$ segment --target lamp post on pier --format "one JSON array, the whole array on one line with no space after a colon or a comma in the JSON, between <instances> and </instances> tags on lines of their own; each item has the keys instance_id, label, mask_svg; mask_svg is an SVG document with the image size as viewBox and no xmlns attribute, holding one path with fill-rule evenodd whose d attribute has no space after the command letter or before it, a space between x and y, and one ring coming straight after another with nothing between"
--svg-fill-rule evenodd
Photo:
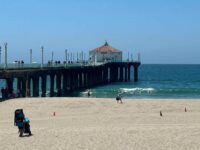
<instances>
[{"instance_id":1,"label":"lamp post on pier","mask_svg":"<svg viewBox=\"0 0 200 150\"><path fill-rule=\"evenodd\" d=\"M1 51L1 45L0 48L0 65L1 63L1 53L2 49Z\"/></svg>"},{"instance_id":2,"label":"lamp post on pier","mask_svg":"<svg viewBox=\"0 0 200 150\"><path fill-rule=\"evenodd\" d=\"M68 62L67 57L68 53L67 55L67 49L65 49L65 60L67 65L67 60Z\"/></svg>"},{"instance_id":3,"label":"lamp post on pier","mask_svg":"<svg viewBox=\"0 0 200 150\"><path fill-rule=\"evenodd\" d=\"M83 63L83 51L81 51L81 63Z\"/></svg>"},{"instance_id":4,"label":"lamp post on pier","mask_svg":"<svg viewBox=\"0 0 200 150\"><path fill-rule=\"evenodd\" d=\"M129 51L128 53L128 63L129 61Z\"/></svg>"},{"instance_id":5,"label":"lamp post on pier","mask_svg":"<svg viewBox=\"0 0 200 150\"><path fill-rule=\"evenodd\" d=\"M75 59L75 53L73 51L72 56L72 60L74 63Z\"/></svg>"},{"instance_id":6,"label":"lamp post on pier","mask_svg":"<svg viewBox=\"0 0 200 150\"><path fill-rule=\"evenodd\" d=\"M68 64L70 60L70 53L67 53L67 59L68 63L67 61Z\"/></svg>"},{"instance_id":7,"label":"lamp post on pier","mask_svg":"<svg viewBox=\"0 0 200 150\"><path fill-rule=\"evenodd\" d=\"M72 55L73 55L71 51L71 62L73 61L73 56Z\"/></svg>"},{"instance_id":8,"label":"lamp post on pier","mask_svg":"<svg viewBox=\"0 0 200 150\"><path fill-rule=\"evenodd\" d=\"M133 54L131 54L131 61L133 61Z\"/></svg>"},{"instance_id":9,"label":"lamp post on pier","mask_svg":"<svg viewBox=\"0 0 200 150\"><path fill-rule=\"evenodd\" d=\"M84 64L86 61L86 54L84 52L83 56Z\"/></svg>"},{"instance_id":10,"label":"lamp post on pier","mask_svg":"<svg viewBox=\"0 0 200 150\"><path fill-rule=\"evenodd\" d=\"M77 64L79 60L79 53L77 51Z\"/></svg>"},{"instance_id":11,"label":"lamp post on pier","mask_svg":"<svg viewBox=\"0 0 200 150\"><path fill-rule=\"evenodd\" d=\"M53 64L54 58L54 52L52 50L52 59L51 60Z\"/></svg>"},{"instance_id":12,"label":"lamp post on pier","mask_svg":"<svg viewBox=\"0 0 200 150\"><path fill-rule=\"evenodd\" d=\"M42 57L41 60L42 58L41 67L43 67L43 56L44 48L45 47L41 46Z\"/></svg>"},{"instance_id":13,"label":"lamp post on pier","mask_svg":"<svg viewBox=\"0 0 200 150\"><path fill-rule=\"evenodd\" d=\"M138 60L140 63L141 60L140 55L140 51L138 54Z\"/></svg>"},{"instance_id":14,"label":"lamp post on pier","mask_svg":"<svg viewBox=\"0 0 200 150\"><path fill-rule=\"evenodd\" d=\"M4 68L7 68L7 44L8 46L7 41L5 44L4 42L5 50L5 64Z\"/></svg>"},{"instance_id":15,"label":"lamp post on pier","mask_svg":"<svg viewBox=\"0 0 200 150\"><path fill-rule=\"evenodd\" d=\"M30 64L32 64L32 49L30 49Z\"/></svg>"}]
</instances>

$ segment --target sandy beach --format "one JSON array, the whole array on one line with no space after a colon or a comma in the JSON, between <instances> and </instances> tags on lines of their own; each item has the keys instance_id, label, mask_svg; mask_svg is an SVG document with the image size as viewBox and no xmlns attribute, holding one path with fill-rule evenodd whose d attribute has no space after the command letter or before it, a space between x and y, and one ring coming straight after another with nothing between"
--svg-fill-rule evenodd
<instances>
[{"instance_id":1,"label":"sandy beach","mask_svg":"<svg viewBox=\"0 0 200 150\"><path fill-rule=\"evenodd\" d=\"M177 100L124 100L122 104L117 104L114 99L79 98L25 98L23 99L16 99L5 101L0 103L0 139L1 143L0 148L2 150L68 150L136 150L200 150L200 100L183 100L185 99ZM18 137L18 130L13 121L14 119L14 110L18 108L23 108L26 116L30 118L30 123L33 136ZM160 111L162 111L163 116L160 118ZM184 111L186 106L187 112ZM55 116L52 115L55 111Z\"/></svg>"}]
</instances>

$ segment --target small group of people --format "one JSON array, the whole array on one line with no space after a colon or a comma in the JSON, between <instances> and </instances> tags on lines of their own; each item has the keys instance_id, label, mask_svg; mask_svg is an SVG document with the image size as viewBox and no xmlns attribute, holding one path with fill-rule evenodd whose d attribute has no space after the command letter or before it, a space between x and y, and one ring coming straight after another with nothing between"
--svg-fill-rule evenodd
<instances>
[{"instance_id":1,"label":"small group of people","mask_svg":"<svg viewBox=\"0 0 200 150\"><path fill-rule=\"evenodd\" d=\"M122 101L122 97L118 94L116 98L117 103L118 103L122 104L123 102ZM91 95L91 90L89 88L87 91L87 96L90 97Z\"/></svg>"},{"instance_id":2,"label":"small group of people","mask_svg":"<svg viewBox=\"0 0 200 150\"><path fill-rule=\"evenodd\" d=\"M6 88L2 87L1 89L2 99L6 99L12 97L13 97L13 89L9 89L7 86Z\"/></svg>"},{"instance_id":3,"label":"small group of people","mask_svg":"<svg viewBox=\"0 0 200 150\"><path fill-rule=\"evenodd\" d=\"M18 93L14 93L12 88L6 87L7 88L2 87L1 90L2 99L14 98L18 97L22 97L22 91L18 89L17 92Z\"/></svg>"},{"instance_id":4,"label":"small group of people","mask_svg":"<svg viewBox=\"0 0 200 150\"><path fill-rule=\"evenodd\" d=\"M14 63L17 64L24 64L24 61L22 60L15 60Z\"/></svg>"},{"instance_id":5,"label":"small group of people","mask_svg":"<svg viewBox=\"0 0 200 150\"><path fill-rule=\"evenodd\" d=\"M48 60L48 65L57 64L61 64L61 61L59 59L58 61L56 60L57 61Z\"/></svg>"}]
</instances>

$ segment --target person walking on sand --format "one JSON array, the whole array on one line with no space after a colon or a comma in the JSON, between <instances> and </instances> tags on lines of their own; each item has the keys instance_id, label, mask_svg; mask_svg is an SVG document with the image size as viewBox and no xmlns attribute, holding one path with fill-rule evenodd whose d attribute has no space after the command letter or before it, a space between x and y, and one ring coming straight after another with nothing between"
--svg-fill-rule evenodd
<instances>
[{"instance_id":1,"label":"person walking on sand","mask_svg":"<svg viewBox=\"0 0 200 150\"><path fill-rule=\"evenodd\" d=\"M117 103L123 104L121 103L123 103L122 100L121 96L118 94L116 98Z\"/></svg>"}]
</instances>

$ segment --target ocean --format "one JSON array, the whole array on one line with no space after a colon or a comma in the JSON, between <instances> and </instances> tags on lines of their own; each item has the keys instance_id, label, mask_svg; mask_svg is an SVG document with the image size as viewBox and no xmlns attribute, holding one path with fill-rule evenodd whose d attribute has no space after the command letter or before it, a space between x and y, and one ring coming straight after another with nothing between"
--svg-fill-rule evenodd
<instances>
[{"instance_id":1,"label":"ocean","mask_svg":"<svg viewBox=\"0 0 200 150\"><path fill-rule=\"evenodd\" d=\"M135 82L131 81L132 82L115 83L108 85L96 87L91 89L92 97L102 97L115 98L118 93L124 98L131 99L153 99L157 99L162 98L166 99L170 98L177 99L186 98L184 99L195 98L200 98L200 65L164 65L152 64L154 65L146 64L142 64L139 68L139 81ZM81 92L78 96L87 96L85 92ZM131 72L131 76L133 76L133 72Z\"/></svg>"},{"instance_id":2,"label":"ocean","mask_svg":"<svg viewBox=\"0 0 200 150\"><path fill-rule=\"evenodd\" d=\"M123 98L130 99L153 99L160 99L158 98L166 99L171 98L176 99L180 99L182 98L187 99L191 98L195 99L196 98L200 98L200 65L160 65L156 64L152 65L148 64L142 64L139 68L139 81L137 82L132 81L128 82L121 82L113 83L109 85L100 86L89 89L91 90L91 97L104 98L115 98L119 93ZM87 90L74 93L73 97L74 96L87 97ZM5 87L5 81L0 79L0 87ZM133 77L133 69L131 72L131 77ZM47 87L47 96L49 92L49 90ZM16 87L16 83L14 83L14 87Z\"/></svg>"}]
</instances>

